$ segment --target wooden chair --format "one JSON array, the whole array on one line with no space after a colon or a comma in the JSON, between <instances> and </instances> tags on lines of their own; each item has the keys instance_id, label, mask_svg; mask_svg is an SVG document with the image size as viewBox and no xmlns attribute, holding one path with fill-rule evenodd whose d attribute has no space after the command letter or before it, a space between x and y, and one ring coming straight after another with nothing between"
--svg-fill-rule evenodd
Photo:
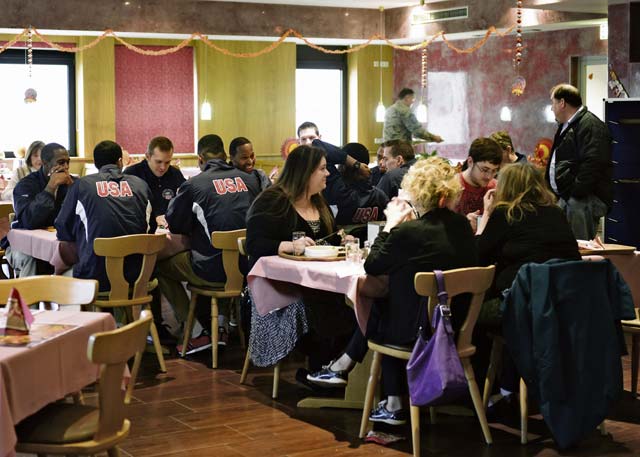
<instances>
[{"instance_id":1,"label":"wooden chair","mask_svg":"<svg viewBox=\"0 0 640 457\"><path fill-rule=\"evenodd\" d=\"M94 243L94 250L97 256L105 256L105 265L107 274L111 287L109 291L99 293L98 298L93 305L98 308L123 308L129 321L133 320L132 308L136 306L142 306L151 313L150 306L153 297L148 293L155 288L155 283L149 283L150 278L155 266L157 255L164 247L167 240L165 234L136 234L110 238L95 238ZM126 256L140 253L143 257L140 274L131 288L124 275L124 261ZM159 337L153 320L149 327L161 372L167 372ZM132 378L135 379L141 362L142 351L136 354L132 371ZM129 402L132 394L134 383L130 383L125 401Z\"/></svg>"},{"instance_id":2,"label":"wooden chair","mask_svg":"<svg viewBox=\"0 0 640 457\"><path fill-rule=\"evenodd\" d=\"M25 453L74 455L75 454L96 454L106 450L111 457L120 455L116 445L128 436L130 429L130 421L125 418L124 396L121 387L125 365L130 358L144 349L149 328L152 322L152 313L144 310L138 320L119 329L90 335L86 354L91 362L102 365L99 380L99 408L90 406L58 402L49 405L20 423L16 429L18 437L17 451ZM132 373L131 384L135 384L135 378Z\"/></svg>"},{"instance_id":3,"label":"wooden chair","mask_svg":"<svg viewBox=\"0 0 640 457\"><path fill-rule=\"evenodd\" d=\"M98 281L94 280L72 278L63 276L36 276L24 278L0 280L0 300L4 303L11 292L12 288L16 288L27 305L37 304L41 302L51 302L66 305L76 305L85 306L93 303L98 292Z\"/></svg>"},{"instance_id":4,"label":"wooden chair","mask_svg":"<svg viewBox=\"0 0 640 457\"><path fill-rule=\"evenodd\" d=\"M457 345L458 354L462 363L475 409L487 444L491 444L492 440L481 398L470 361L470 357L475 353L476 349L471 343L471 338L480 310L486 290L490 287L495 273L495 266L456 269L444 272L445 286L448 294L450 304L452 298L460 294L469 293L473 294L467 317L458 334ZM400 348L396 346L384 345L368 341L368 347L374 351L369 380L366 392L359 437L363 438L370 427L369 413L372 408L377 383L380 376L382 355L408 360L411 355L411 348ZM435 275L431 273L417 273L414 280L416 292L420 295L429 298L428 312L430 323L432 314L438 302L437 295L438 291ZM413 451L414 456L420 456L420 423L419 406L410 405L410 411ZM436 417L432 408L432 420Z\"/></svg>"},{"instance_id":5,"label":"wooden chair","mask_svg":"<svg viewBox=\"0 0 640 457\"><path fill-rule=\"evenodd\" d=\"M15 277L15 274L11 266L8 262L5 256L5 250L0 248L0 279L9 279ZM9 226L9 228L13 218L10 216L14 214L14 210L12 204L2 204L0 207L0 219L7 217ZM2 267L3 265L7 265L9 274L9 277L6 276Z\"/></svg>"},{"instance_id":6,"label":"wooden chair","mask_svg":"<svg viewBox=\"0 0 640 457\"><path fill-rule=\"evenodd\" d=\"M197 286L188 283L187 288L191 293L191 297L186 325L184 331L184 337L181 356L185 357L194 322L196 301L199 295L211 297L211 329L212 351L212 367L216 369L218 365L219 317L218 299L239 297L241 293L244 279L238 265L239 256L238 239L246 235L246 229L239 229L230 231L218 231L212 232L211 237L213 247L222 250L222 258L224 271L227 279L224 288L213 288Z\"/></svg>"},{"instance_id":7,"label":"wooden chair","mask_svg":"<svg viewBox=\"0 0 640 457\"><path fill-rule=\"evenodd\" d=\"M277 363L274 367L274 373L272 389L272 398L277 400L278 396L279 385L280 369L280 363ZM246 353L242 371L240 381L241 384L245 384L251 359L250 356L250 349L247 343ZM246 237L238 238L238 247L240 255L247 255L245 245L246 241Z\"/></svg>"}]
</instances>

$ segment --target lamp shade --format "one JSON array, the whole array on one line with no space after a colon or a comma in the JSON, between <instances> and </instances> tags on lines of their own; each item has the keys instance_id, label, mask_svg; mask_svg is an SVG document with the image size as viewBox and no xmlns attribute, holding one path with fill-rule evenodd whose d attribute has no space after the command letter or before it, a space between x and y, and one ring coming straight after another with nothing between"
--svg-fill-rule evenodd
<instances>
[{"instance_id":1,"label":"lamp shade","mask_svg":"<svg viewBox=\"0 0 640 457\"><path fill-rule=\"evenodd\" d=\"M204 101L201 106L200 112L200 116L201 120L211 120L212 118L212 109L211 105L208 101Z\"/></svg>"},{"instance_id":2,"label":"lamp shade","mask_svg":"<svg viewBox=\"0 0 640 457\"><path fill-rule=\"evenodd\" d=\"M386 109L382 102L383 101L380 101L377 106L376 111L376 122L384 122L385 114Z\"/></svg>"},{"instance_id":3,"label":"lamp shade","mask_svg":"<svg viewBox=\"0 0 640 457\"><path fill-rule=\"evenodd\" d=\"M415 114L418 121L422 123L426 123L427 121L427 108L425 104L421 101L419 105L417 106Z\"/></svg>"},{"instance_id":4,"label":"lamp shade","mask_svg":"<svg viewBox=\"0 0 640 457\"><path fill-rule=\"evenodd\" d=\"M511 111L509 107L505 106L504 105L501 109L500 114L500 120L504 122L510 122L511 120Z\"/></svg>"}]
</instances>

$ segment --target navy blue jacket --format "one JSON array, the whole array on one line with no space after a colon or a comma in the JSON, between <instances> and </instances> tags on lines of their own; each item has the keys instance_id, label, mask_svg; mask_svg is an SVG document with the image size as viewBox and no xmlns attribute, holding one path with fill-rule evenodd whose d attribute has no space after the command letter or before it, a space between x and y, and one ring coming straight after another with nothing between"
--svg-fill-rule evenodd
<instances>
[{"instance_id":1,"label":"navy blue jacket","mask_svg":"<svg viewBox=\"0 0 640 457\"><path fill-rule=\"evenodd\" d=\"M127 167L123 172L124 174L137 176L145 181L148 185L151 191L152 195L151 203L153 211L153 217L166 214L170 200L175 196L179 187L185 180L184 176L178 168L170 166L165 174L158 178L151 170L146 160L141 160L143 161Z\"/></svg>"},{"instance_id":2,"label":"navy blue jacket","mask_svg":"<svg viewBox=\"0 0 640 457\"><path fill-rule=\"evenodd\" d=\"M392 170L388 170L380 179L376 187L380 189L391 199L397 196L401 187L402 180L409 169L415 163L417 159L412 159L401 166Z\"/></svg>"},{"instance_id":3,"label":"navy blue jacket","mask_svg":"<svg viewBox=\"0 0 640 457\"><path fill-rule=\"evenodd\" d=\"M68 186L64 185L59 186L55 196L45 190L47 184L49 179L44 173L43 166L39 170L30 174L18 182L14 190L14 207L16 216L11 228L26 229L32 230L53 226L54 221L60 210L67 194L68 190Z\"/></svg>"},{"instance_id":4,"label":"navy blue jacket","mask_svg":"<svg viewBox=\"0 0 640 457\"><path fill-rule=\"evenodd\" d=\"M76 181L71 187L55 222L58 240L76 242L79 260L73 267L73 277L99 280L101 291L109 290L109 283L106 275L104 258L95 255L93 245L94 239L145 233L155 230L155 221L151 221L150 227L151 206L150 201L151 193L146 183L136 176L124 175L116 165L104 165L98 173L86 176ZM126 259L125 266L125 276L129 282L134 282L139 273L141 257Z\"/></svg>"},{"instance_id":5,"label":"navy blue jacket","mask_svg":"<svg viewBox=\"0 0 640 457\"><path fill-rule=\"evenodd\" d=\"M330 174L327 180L327 186L325 196L329 203L337 206L337 213L335 217L336 225L344 225L365 224L370 221L376 221L385 220L384 210L389 200L384 192L372 186L370 180L364 181L347 183L336 169L332 166L329 170Z\"/></svg>"},{"instance_id":6,"label":"navy blue jacket","mask_svg":"<svg viewBox=\"0 0 640 457\"><path fill-rule=\"evenodd\" d=\"M566 261L552 260L543 264L529 263L521 267L503 303L503 332L507 345L520 374L527 384L529 394L539 400L541 412L559 447L569 447L593 432L604 419L613 403L623 391L621 357L626 351L619 321L635 318L634 306L629 288L610 261Z\"/></svg>"},{"instance_id":7,"label":"navy blue jacket","mask_svg":"<svg viewBox=\"0 0 640 457\"><path fill-rule=\"evenodd\" d=\"M202 279L213 282L222 282L226 281L222 260L221 251L212 247L211 240L211 232L234 230L246 227L246 214L253 201L261 191L260 180L256 174L249 174L233 167L220 159L208 160L203 172L180 185L177 196L170 202L166 217L171 232L191 236L191 259L193 271Z\"/></svg>"}]
</instances>

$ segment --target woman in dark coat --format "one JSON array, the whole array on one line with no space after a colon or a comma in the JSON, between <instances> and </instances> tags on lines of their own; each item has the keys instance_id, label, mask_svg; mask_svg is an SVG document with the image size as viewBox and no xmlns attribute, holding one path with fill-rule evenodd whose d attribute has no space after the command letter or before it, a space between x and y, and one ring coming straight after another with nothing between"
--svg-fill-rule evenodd
<instances>
[{"instance_id":1,"label":"woman in dark coat","mask_svg":"<svg viewBox=\"0 0 640 457\"><path fill-rule=\"evenodd\" d=\"M374 275L389 275L389 297L384 301L379 301L374 304L367 328L367 338L381 343L397 345L410 345L415 341L420 327L428 325L426 308L415 291L413 282L416 273L475 266L477 262L475 239L467 219L451 210L462 189L454 168L445 159L435 157L418 161L409 171L402 181L402 199L396 197L386 208L387 223L373 244L364 266L367 273ZM406 361L383 357L382 366L383 390L386 397L370 415L370 420L396 425L406 422L406 411L403 407L403 400L407 393ZM362 361L367 349L366 340L358 329L342 356L307 379L324 384L344 384L349 370L354 366L356 361ZM454 307L454 321L462 322L466 316L455 313L458 307Z\"/></svg>"}]
</instances>

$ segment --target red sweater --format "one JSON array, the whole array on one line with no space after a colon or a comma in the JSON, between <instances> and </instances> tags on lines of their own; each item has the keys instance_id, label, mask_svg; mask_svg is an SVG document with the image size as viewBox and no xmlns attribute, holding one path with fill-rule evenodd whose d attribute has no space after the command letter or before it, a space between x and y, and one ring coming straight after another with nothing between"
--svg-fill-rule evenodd
<instances>
[{"instance_id":1,"label":"red sweater","mask_svg":"<svg viewBox=\"0 0 640 457\"><path fill-rule=\"evenodd\" d=\"M483 197L487 191L496 187L496 180L492 179L487 187L476 187L466 182L461 172L459 175L463 190L460 199L455 208L456 212L465 215L479 210L483 214Z\"/></svg>"}]
</instances>

